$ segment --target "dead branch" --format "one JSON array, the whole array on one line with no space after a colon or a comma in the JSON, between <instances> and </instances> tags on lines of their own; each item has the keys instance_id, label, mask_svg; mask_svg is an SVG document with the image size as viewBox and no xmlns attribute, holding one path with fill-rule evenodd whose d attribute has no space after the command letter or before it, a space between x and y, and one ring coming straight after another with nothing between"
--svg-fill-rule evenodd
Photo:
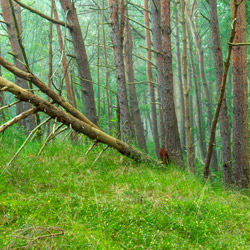
<instances>
[{"instance_id":1,"label":"dead branch","mask_svg":"<svg viewBox=\"0 0 250 250\"><path fill-rule=\"evenodd\" d=\"M7 122L2 125L1 125L0 129L0 133L4 132L5 130L15 124L21 120L26 118L31 115L36 113L37 111L38 113L38 108L34 107L36 108L32 108L20 114Z\"/></svg>"},{"instance_id":2,"label":"dead branch","mask_svg":"<svg viewBox=\"0 0 250 250\"><path fill-rule=\"evenodd\" d=\"M25 4L18 0L13 0L17 3L22 7L28 10L33 13L38 15L47 20L55 24L58 24L62 26L66 27L70 29L72 28L72 26L62 21L54 19L49 16L46 15L31 7Z\"/></svg>"},{"instance_id":3,"label":"dead branch","mask_svg":"<svg viewBox=\"0 0 250 250\"><path fill-rule=\"evenodd\" d=\"M102 150L98 155L94 162L93 162L92 166L96 165L95 164L101 156L109 147L108 144L106 147L102 149Z\"/></svg>"},{"instance_id":4,"label":"dead branch","mask_svg":"<svg viewBox=\"0 0 250 250\"><path fill-rule=\"evenodd\" d=\"M1 111L6 108L10 108L10 107L15 105L21 102L21 100L18 100L14 102L5 106L1 107L0 110Z\"/></svg>"}]
</instances>

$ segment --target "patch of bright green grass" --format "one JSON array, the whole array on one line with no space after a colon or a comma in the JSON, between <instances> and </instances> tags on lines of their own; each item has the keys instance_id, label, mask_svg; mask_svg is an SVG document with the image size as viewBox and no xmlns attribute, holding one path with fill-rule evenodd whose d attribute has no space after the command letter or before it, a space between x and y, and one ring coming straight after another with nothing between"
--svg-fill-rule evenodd
<instances>
[{"instance_id":1,"label":"patch of bright green grass","mask_svg":"<svg viewBox=\"0 0 250 250\"><path fill-rule=\"evenodd\" d=\"M48 145L40 157L35 157L43 143L37 142L29 143L10 169L0 176L0 249L14 249L25 246L29 249L224 249L250 249L250 204L249 193L236 191L224 191L217 185L204 184L199 179L173 166L163 169L145 164L139 164L121 156L112 149L108 149L93 167L93 163L102 146L94 149L86 156L87 146L56 141ZM16 140L11 140L11 131L4 136L0 142L1 173L5 166L22 142L22 135L18 136Z\"/></svg>"}]
</instances>

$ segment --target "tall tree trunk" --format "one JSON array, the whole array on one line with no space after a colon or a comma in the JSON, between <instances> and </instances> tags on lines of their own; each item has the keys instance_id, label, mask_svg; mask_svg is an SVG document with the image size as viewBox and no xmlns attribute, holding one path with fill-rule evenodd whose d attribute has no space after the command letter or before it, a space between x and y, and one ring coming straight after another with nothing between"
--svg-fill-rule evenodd
<instances>
[{"instance_id":1,"label":"tall tree trunk","mask_svg":"<svg viewBox=\"0 0 250 250\"><path fill-rule=\"evenodd\" d=\"M180 4L181 21L182 29L182 60L183 80L183 90L184 94L185 112L185 130L186 140L187 160L187 164L188 170L192 173L194 173L193 150L193 146L191 133L190 122L190 116L189 111L190 113L189 104L189 89L187 76L188 72L187 67L187 42L186 27L185 6L185 1L181 1Z\"/></svg>"},{"instance_id":2,"label":"tall tree trunk","mask_svg":"<svg viewBox=\"0 0 250 250\"><path fill-rule=\"evenodd\" d=\"M65 86L67 97L68 100L71 105L73 105L72 95L71 92L69 75L68 70L68 66L65 52L65 48L63 40L63 38L60 25L58 24L56 24L57 33L59 48L60 46L60 51L62 55L63 73L64 78L65 82ZM57 9L56 5L55 0L52 0L52 4L53 8L54 18L59 21Z\"/></svg>"},{"instance_id":3,"label":"tall tree trunk","mask_svg":"<svg viewBox=\"0 0 250 250\"><path fill-rule=\"evenodd\" d=\"M232 173L231 154L230 131L227 107L226 100L224 97L220 113L220 117L219 115L220 123L221 146L222 160L221 158L222 168L222 183L226 185L230 184L232 181ZM209 8L210 24L213 46L213 51L215 67L217 87L217 96L219 96L220 92L223 74L223 60L220 42L220 37L218 21L217 10L217 0L209 0Z\"/></svg>"},{"instance_id":4,"label":"tall tree trunk","mask_svg":"<svg viewBox=\"0 0 250 250\"><path fill-rule=\"evenodd\" d=\"M91 82L92 80L87 56L84 42L81 29L74 4L69 0L60 0L62 7L67 15L67 19L69 23L72 27L70 30L71 35L76 57L80 79L82 87L82 98L84 106L86 117L93 123L97 124L97 116L95 104L93 86Z\"/></svg>"},{"instance_id":5,"label":"tall tree trunk","mask_svg":"<svg viewBox=\"0 0 250 250\"><path fill-rule=\"evenodd\" d=\"M185 133L185 112L184 99L182 81L182 75L180 55L180 51L179 32L179 27L178 12L176 8L175 15L175 39L176 59L176 63L177 75L179 91L179 95L180 113L180 137L182 148L185 149L186 142Z\"/></svg>"},{"instance_id":6,"label":"tall tree trunk","mask_svg":"<svg viewBox=\"0 0 250 250\"><path fill-rule=\"evenodd\" d=\"M163 114L163 108L160 94L162 87L166 83L164 82L163 69L162 49L162 45L161 24L161 19L160 15L161 11L160 1L148 0L150 1L150 5L152 29L153 42L155 50L156 50L155 56L156 62L156 70L158 86L159 107L160 119L160 128L161 136L160 134L161 143L161 147L166 147L166 136L164 123Z\"/></svg>"},{"instance_id":7,"label":"tall tree trunk","mask_svg":"<svg viewBox=\"0 0 250 250\"><path fill-rule=\"evenodd\" d=\"M108 122L109 134L111 134L111 115L110 108L109 91L109 86L108 82L109 78L108 68L107 57L106 38L105 31L105 25L104 23L105 19L104 10L105 6L105 2L106 1L102 0L102 9L103 7L102 14L102 32L103 38L104 54L105 72L105 78L106 94L107 106Z\"/></svg>"},{"instance_id":8,"label":"tall tree trunk","mask_svg":"<svg viewBox=\"0 0 250 250\"><path fill-rule=\"evenodd\" d=\"M187 7L186 9L187 19L189 23L190 28L193 39L195 45L197 57L199 64L199 69L200 77L202 85L203 92L206 106L208 123L209 131L211 126L212 120L212 114L211 99L206 79L205 75L204 64L204 52L201 45L201 40L200 36L195 30L195 28L190 11ZM212 167L214 170L218 170L218 164L217 155L215 151L213 151L212 160Z\"/></svg>"},{"instance_id":9,"label":"tall tree trunk","mask_svg":"<svg viewBox=\"0 0 250 250\"><path fill-rule=\"evenodd\" d=\"M119 111L120 117L120 124L121 136L122 140L126 141L131 139L131 134L132 130L131 126L130 115L128 106L127 91L126 89L125 74L123 57L122 40L122 31L123 33L122 27L119 27L118 4L116 0L109 0L109 4L110 6L109 10L110 14L111 38L114 48L114 58L116 69L117 92L118 97L118 101L120 112Z\"/></svg>"},{"instance_id":10,"label":"tall tree trunk","mask_svg":"<svg viewBox=\"0 0 250 250\"><path fill-rule=\"evenodd\" d=\"M235 184L240 187L245 188L249 186L249 150L248 141L249 137L248 132L248 101L247 70L247 62L246 57L247 53L246 46L237 46L233 48L232 57L233 79L233 179ZM242 43L246 42L246 26L245 5L245 1L243 0L242 4L239 6L236 20L234 20L236 23L236 32L235 36L234 43ZM231 0L231 13L234 13L235 1Z\"/></svg>"},{"instance_id":11,"label":"tall tree trunk","mask_svg":"<svg viewBox=\"0 0 250 250\"><path fill-rule=\"evenodd\" d=\"M173 75L172 68L171 38L170 13L170 0L161 0L161 13L162 35L162 48L163 58L162 56L163 65L164 85L159 84L161 101L163 109L163 115L166 137L166 145L170 155L170 158L179 165L183 166L183 160L181 147L179 134L176 113L175 111L174 96Z\"/></svg>"},{"instance_id":12,"label":"tall tree trunk","mask_svg":"<svg viewBox=\"0 0 250 250\"><path fill-rule=\"evenodd\" d=\"M4 92L0 92L0 107L4 106ZM4 121L5 119L4 111L0 111L0 122ZM0 78L2 76L2 72L1 67L0 65ZM1 55L1 43L0 45L0 57Z\"/></svg>"},{"instance_id":13,"label":"tall tree trunk","mask_svg":"<svg viewBox=\"0 0 250 250\"><path fill-rule=\"evenodd\" d=\"M202 120L201 101L200 92L197 81L196 74L193 57L192 50L192 45L190 37L189 32L187 32L188 36L187 35L188 40L189 54L190 63L192 71L193 81L194 81L195 95L196 104L197 114L197 119L198 137L199 145L201 156L203 161L205 160L206 152L205 136L204 131L202 128Z\"/></svg>"},{"instance_id":14,"label":"tall tree trunk","mask_svg":"<svg viewBox=\"0 0 250 250\"><path fill-rule=\"evenodd\" d=\"M145 28L145 41L147 50L146 53L146 59L147 57L146 66L146 71L148 83L150 99L150 103L152 122L152 131L154 144L154 148L156 157L159 157L159 152L160 148L159 143L159 138L157 122L157 118L155 92L155 88L152 82L153 81L152 70L150 61L152 60L151 49L151 43L150 32L149 30ZM147 10L148 12L148 0L144 0L144 23L146 27L149 27L149 16Z\"/></svg>"},{"instance_id":15,"label":"tall tree trunk","mask_svg":"<svg viewBox=\"0 0 250 250\"><path fill-rule=\"evenodd\" d=\"M131 113L131 118L133 118L133 122L135 126L135 130L136 134L137 142L140 148L147 152L146 142L144 134L144 130L139 107L136 91L135 84L129 84L130 109ZM124 41L124 47L125 53L124 62L126 66L125 68L127 68L126 73L127 82L132 83L134 83L134 70L132 54L133 46L132 35L130 25L128 19L126 19L125 31L126 37Z\"/></svg>"},{"instance_id":16,"label":"tall tree trunk","mask_svg":"<svg viewBox=\"0 0 250 250\"><path fill-rule=\"evenodd\" d=\"M12 13L11 7L9 1L10 0L1 0L2 13L3 15L4 20L7 24L7 30L13 55L14 59L14 64L20 69L26 71L25 64L24 66L22 51L18 42L18 36L17 32ZM29 131L31 131L35 126L35 119L33 115L32 115L21 121L20 122L19 124ZM31 108L31 105L28 103L18 103L16 106L16 114L18 115ZM20 6L17 5L15 8L15 12L18 26L21 35L21 13ZM15 77L15 81L17 85L23 88L27 89L28 87L28 82L18 77Z\"/></svg>"}]
</instances>

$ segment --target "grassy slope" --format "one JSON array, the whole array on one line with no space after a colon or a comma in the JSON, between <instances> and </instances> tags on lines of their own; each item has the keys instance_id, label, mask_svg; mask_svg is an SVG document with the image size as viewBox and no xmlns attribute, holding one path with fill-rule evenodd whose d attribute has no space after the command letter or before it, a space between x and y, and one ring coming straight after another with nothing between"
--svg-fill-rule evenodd
<instances>
[{"instance_id":1,"label":"grassy slope","mask_svg":"<svg viewBox=\"0 0 250 250\"><path fill-rule=\"evenodd\" d=\"M12 249L29 244L28 249L173 249L250 249L250 209L249 194L236 191L221 191L219 185L205 185L198 179L185 172L179 170L172 166L165 170L150 166L135 163L125 158L121 161L120 156L110 148L93 167L92 164L98 152L98 148L92 151L87 158L84 154L87 150L82 146L73 146L69 144L53 143L47 147L40 158L35 157L40 145L34 142L23 151L11 171L0 176L0 245L2 250L7 246ZM12 156L20 142L17 138L13 143L6 142L13 137L8 133L0 143L1 173L3 167ZM64 236L45 238L39 240L29 241L38 236L56 233L60 231L44 230L50 226L61 228L65 232Z\"/></svg>"}]
</instances>

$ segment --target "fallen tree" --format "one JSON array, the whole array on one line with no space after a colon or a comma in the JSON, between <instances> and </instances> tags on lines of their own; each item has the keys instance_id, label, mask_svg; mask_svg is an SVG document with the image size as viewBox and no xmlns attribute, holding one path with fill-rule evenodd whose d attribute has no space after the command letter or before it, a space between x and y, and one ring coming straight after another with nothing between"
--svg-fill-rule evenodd
<instances>
[{"instance_id":1,"label":"fallen tree","mask_svg":"<svg viewBox=\"0 0 250 250\"><path fill-rule=\"evenodd\" d=\"M39 97L29 91L22 88L2 77L0 77L0 91L7 91L13 94L18 99L25 102L28 102L35 106L36 110L43 112L55 119L63 124L72 128L76 131L85 135L91 139L105 144L115 149L124 155L136 161L141 162L158 163L154 159L132 147L122 141L111 136L105 133L95 126L93 126L80 119L76 117L71 114L67 113L60 108L47 101L46 101ZM64 107L71 104L65 104L66 101L63 101ZM79 117L86 119L83 114ZM79 116L80 111L77 111L77 115Z\"/></svg>"}]
</instances>

